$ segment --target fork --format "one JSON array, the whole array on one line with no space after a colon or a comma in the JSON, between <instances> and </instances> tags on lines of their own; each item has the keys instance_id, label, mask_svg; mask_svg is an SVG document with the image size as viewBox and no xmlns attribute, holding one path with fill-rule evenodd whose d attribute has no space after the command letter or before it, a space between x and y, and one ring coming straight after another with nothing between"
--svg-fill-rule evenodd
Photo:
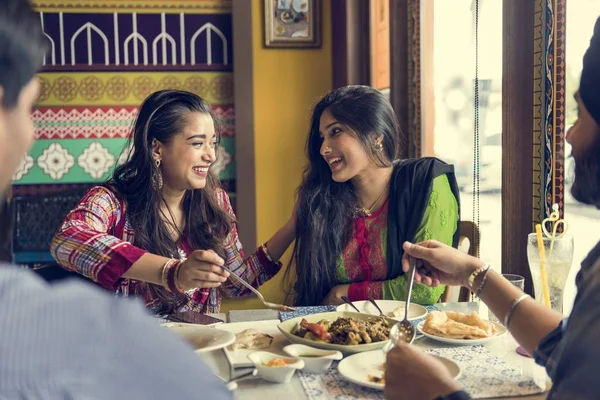
<instances>
[{"instance_id":1,"label":"fork","mask_svg":"<svg viewBox=\"0 0 600 400\"><path fill-rule=\"evenodd\" d=\"M368 298L368 301L372 303L376 308L379 312L381 317L386 317L386 316L382 311L378 305L375 301L370 295Z\"/></svg>"},{"instance_id":2,"label":"fork","mask_svg":"<svg viewBox=\"0 0 600 400\"><path fill-rule=\"evenodd\" d=\"M228 268L224 266L220 267L230 273L230 277L235 279L244 286L254 293L261 301L266 308L271 309L287 312L295 311L295 308L290 307L282 304L278 304L266 301L262 294L256 289L239 276L235 274Z\"/></svg>"},{"instance_id":3,"label":"fork","mask_svg":"<svg viewBox=\"0 0 600 400\"><path fill-rule=\"evenodd\" d=\"M345 304L346 304L353 308L356 312L360 313L360 310L351 302L347 296L342 296L341 298Z\"/></svg>"}]
</instances>

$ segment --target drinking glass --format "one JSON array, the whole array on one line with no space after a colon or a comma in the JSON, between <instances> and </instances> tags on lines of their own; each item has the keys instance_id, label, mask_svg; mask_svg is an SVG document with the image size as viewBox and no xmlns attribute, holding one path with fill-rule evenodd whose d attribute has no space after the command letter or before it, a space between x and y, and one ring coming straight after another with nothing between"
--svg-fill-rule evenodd
<instances>
[{"instance_id":1,"label":"drinking glass","mask_svg":"<svg viewBox=\"0 0 600 400\"><path fill-rule=\"evenodd\" d=\"M543 237L546 261L545 265L551 308L559 312L563 313L563 295L566 281L572 264L574 247L573 237L569 235L564 235L554 239ZM536 233L530 233L528 237L527 250L529 266L532 277L535 294L535 300L544 305L538 244L538 239Z\"/></svg>"},{"instance_id":2,"label":"drinking glass","mask_svg":"<svg viewBox=\"0 0 600 400\"><path fill-rule=\"evenodd\" d=\"M502 274L503 277L512 284L517 287L521 290L523 291L524 289L524 285L525 279L523 276L514 274ZM494 322L498 322L503 323L497 319L494 314L490 311L488 317L489 320Z\"/></svg>"}]
</instances>

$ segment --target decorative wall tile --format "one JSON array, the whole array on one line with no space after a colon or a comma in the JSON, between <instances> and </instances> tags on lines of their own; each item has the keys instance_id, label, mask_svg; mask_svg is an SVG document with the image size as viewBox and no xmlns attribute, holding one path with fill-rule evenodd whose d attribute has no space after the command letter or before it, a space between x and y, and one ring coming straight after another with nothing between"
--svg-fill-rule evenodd
<instances>
[{"instance_id":1,"label":"decorative wall tile","mask_svg":"<svg viewBox=\"0 0 600 400\"><path fill-rule=\"evenodd\" d=\"M49 175L52 180L58 181L74 166L74 157L63 147L58 143L52 143L48 148L43 151L41 155L37 160L37 165L43 170L45 174Z\"/></svg>"},{"instance_id":2,"label":"decorative wall tile","mask_svg":"<svg viewBox=\"0 0 600 400\"><path fill-rule=\"evenodd\" d=\"M40 74L41 92L33 117L36 128L36 142L13 178L14 183L32 193L34 185L53 185L59 186L100 182L110 177L115 166L126 161L128 152L123 151L142 101L150 92L162 89L182 89L196 93L210 102L222 137L218 164L214 167L222 180L235 190L234 140L235 130L235 116L232 104L233 98L231 0L154 0L150 2L126 0L32 0L39 13L39 20L50 47Z\"/></svg>"},{"instance_id":3,"label":"decorative wall tile","mask_svg":"<svg viewBox=\"0 0 600 400\"><path fill-rule=\"evenodd\" d=\"M78 158L78 165L82 167L86 173L88 173L94 180L99 179L109 171L115 165L115 157L105 148L98 142L93 142L83 152Z\"/></svg>"},{"instance_id":4,"label":"decorative wall tile","mask_svg":"<svg viewBox=\"0 0 600 400\"><path fill-rule=\"evenodd\" d=\"M27 154L21 162L17 171L14 175L12 180L16 181L20 180L23 176L27 174L34 164L34 158Z\"/></svg>"},{"instance_id":5,"label":"decorative wall tile","mask_svg":"<svg viewBox=\"0 0 600 400\"><path fill-rule=\"evenodd\" d=\"M222 145L218 149L217 161L213 164L212 169L216 175L220 175L232 161L232 157Z\"/></svg>"}]
</instances>

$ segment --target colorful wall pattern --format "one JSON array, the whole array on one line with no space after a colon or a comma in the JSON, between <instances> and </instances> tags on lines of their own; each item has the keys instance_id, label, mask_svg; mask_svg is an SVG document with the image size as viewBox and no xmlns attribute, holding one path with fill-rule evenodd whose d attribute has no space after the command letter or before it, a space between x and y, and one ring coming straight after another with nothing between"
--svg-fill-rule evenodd
<instances>
[{"instance_id":1,"label":"colorful wall pattern","mask_svg":"<svg viewBox=\"0 0 600 400\"><path fill-rule=\"evenodd\" d=\"M565 124L565 44L566 0L535 0L534 63L534 80L533 151L533 169L534 173L533 182L533 223L540 222L551 214L553 203L558 203L561 215L564 211L564 192Z\"/></svg>"},{"instance_id":2,"label":"colorful wall pattern","mask_svg":"<svg viewBox=\"0 0 600 400\"><path fill-rule=\"evenodd\" d=\"M62 189L71 184L88 184L108 178L117 162L123 162L123 150L139 106L146 96L154 91L169 88L189 90L209 100L221 125L222 145L216 170L231 192L235 190L234 145L235 121L233 104L231 0L36 0L35 4L50 47L40 74L41 96L33 113L37 141L13 178L15 194L31 194L47 191L46 185Z\"/></svg>"}]
</instances>

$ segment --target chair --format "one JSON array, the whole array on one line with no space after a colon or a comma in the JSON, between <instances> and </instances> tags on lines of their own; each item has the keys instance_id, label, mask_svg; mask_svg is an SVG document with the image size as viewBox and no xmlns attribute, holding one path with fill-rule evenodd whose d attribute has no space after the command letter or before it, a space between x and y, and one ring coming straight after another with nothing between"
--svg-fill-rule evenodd
<instances>
[{"instance_id":1,"label":"chair","mask_svg":"<svg viewBox=\"0 0 600 400\"><path fill-rule=\"evenodd\" d=\"M479 229L475 223L471 221L460 221L458 250L473 256L477 256L479 252L480 234ZM455 286L447 286L440 300L442 302L455 302L459 301L462 302L469 301L471 294L467 288ZM471 237L476 244L475 246L471 246L471 241Z\"/></svg>"},{"instance_id":2,"label":"chair","mask_svg":"<svg viewBox=\"0 0 600 400\"><path fill-rule=\"evenodd\" d=\"M85 278L76 273L64 270L56 263L50 253L50 244L55 233L70 210L75 207L89 188L85 187L74 191L55 193L37 196L18 196L11 199L12 224L13 228L11 246L12 262L30 267L47 281L59 280L68 277L78 277Z\"/></svg>"}]
</instances>

